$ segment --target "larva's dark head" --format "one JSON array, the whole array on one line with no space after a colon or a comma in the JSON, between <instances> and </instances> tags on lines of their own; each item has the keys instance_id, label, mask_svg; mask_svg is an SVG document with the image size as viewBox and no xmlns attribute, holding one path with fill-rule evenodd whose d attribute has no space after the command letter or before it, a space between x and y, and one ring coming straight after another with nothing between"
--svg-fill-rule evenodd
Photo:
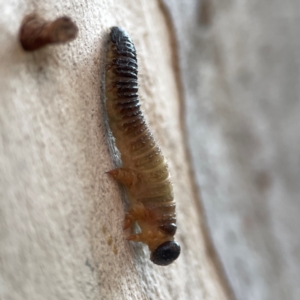
<instances>
[{"instance_id":1,"label":"larva's dark head","mask_svg":"<svg viewBox=\"0 0 300 300\"><path fill-rule=\"evenodd\" d=\"M151 253L151 257L150 258L153 263L158 265L165 266L169 265L170 264L177 259L180 254L181 249L179 244L177 242L171 241L167 241L160 245Z\"/></svg>"}]
</instances>

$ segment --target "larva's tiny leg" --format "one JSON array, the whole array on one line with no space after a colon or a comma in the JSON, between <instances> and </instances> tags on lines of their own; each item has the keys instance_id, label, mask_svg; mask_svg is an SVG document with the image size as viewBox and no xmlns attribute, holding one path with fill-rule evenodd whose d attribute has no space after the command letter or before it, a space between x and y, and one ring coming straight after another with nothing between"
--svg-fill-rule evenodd
<instances>
[{"instance_id":1,"label":"larva's tiny leg","mask_svg":"<svg viewBox=\"0 0 300 300\"><path fill-rule=\"evenodd\" d=\"M140 204L135 204L128 212L125 217L124 228L124 230L129 228L135 221L144 219L147 217L148 213L143 204L139 203Z\"/></svg>"},{"instance_id":2,"label":"larva's tiny leg","mask_svg":"<svg viewBox=\"0 0 300 300\"><path fill-rule=\"evenodd\" d=\"M130 240L136 242L143 242L144 240L143 235L141 234L133 234L135 235L131 235L127 237L127 240Z\"/></svg>"},{"instance_id":3,"label":"larva's tiny leg","mask_svg":"<svg viewBox=\"0 0 300 300\"><path fill-rule=\"evenodd\" d=\"M134 170L126 168L119 168L106 172L112 177L119 182L127 186L127 187L131 187L133 185L137 183L138 179L138 173Z\"/></svg>"},{"instance_id":4,"label":"larva's tiny leg","mask_svg":"<svg viewBox=\"0 0 300 300\"><path fill-rule=\"evenodd\" d=\"M123 229L125 230L132 226L132 224L137 220L129 213L128 212L125 216L125 219Z\"/></svg>"}]
</instances>

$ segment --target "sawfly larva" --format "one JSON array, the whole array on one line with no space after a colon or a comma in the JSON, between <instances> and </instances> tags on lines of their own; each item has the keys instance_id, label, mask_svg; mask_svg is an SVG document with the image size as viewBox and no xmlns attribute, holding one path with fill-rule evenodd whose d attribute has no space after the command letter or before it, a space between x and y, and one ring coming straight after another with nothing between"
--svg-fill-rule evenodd
<instances>
[{"instance_id":1,"label":"sawfly larva","mask_svg":"<svg viewBox=\"0 0 300 300\"><path fill-rule=\"evenodd\" d=\"M130 203L130 209L126 215L124 229L130 228L136 221L141 229L141 233L131 235L126 239L147 244L151 252L151 259L153 263L164 266L168 265L178 258L180 251L180 245L173 240L177 228L176 221L175 204L170 176L166 161L147 124L140 108L140 102L138 94L138 75L136 51L133 43L125 31L117 27L111 27L106 59L106 107L110 128L115 139L116 146L121 154L122 167L108 172L114 179L126 186Z\"/></svg>"}]
</instances>

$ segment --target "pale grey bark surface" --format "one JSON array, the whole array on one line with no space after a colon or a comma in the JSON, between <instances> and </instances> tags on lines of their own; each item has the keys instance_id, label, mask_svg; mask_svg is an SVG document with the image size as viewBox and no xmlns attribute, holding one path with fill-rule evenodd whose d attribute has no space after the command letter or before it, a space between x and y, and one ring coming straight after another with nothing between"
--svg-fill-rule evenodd
<instances>
[{"instance_id":1,"label":"pale grey bark surface","mask_svg":"<svg viewBox=\"0 0 300 300\"><path fill-rule=\"evenodd\" d=\"M0 300L127 299L189 299L224 300L228 299L209 253L202 229L202 217L197 205L189 171L189 162L185 151L180 114L180 98L172 62L170 31L158 2L154 1L53 1L2 1L0 24L0 187ZM101 74L103 70L104 42L109 26L119 25L129 32L137 48L141 73L140 80L143 105L147 118L169 161L178 208L178 230L177 239L182 245L182 256L172 265L165 268L153 265L149 260L149 252L145 246L129 243L123 230L124 208L119 187L104 173L114 167L109 151L102 104L103 100ZM51 46L32 53L24 53L18 41L18 31L24 16L35 11L49 21L61 15L68 15L75 21L79 29L78 38L70 44L59 46Z\"/></svg>"},{"instance_id":2,"label":"pale grey bark surface","mask_svg":"<svg viewBox=\"0 0 300 300\"><path fill-rule=\"evenodd\" d=\"M280 1L262 1L258 0L234 1L223 0L205 1L207 5L212 5L212 15L205 15L201 9L203 1L179 1L167 0L178 34L180 60L186 105L185 118L188 129L188 137L198 184L202 197L211 234L231 285L238 300L271 300L300 299L300 239L299 235L300 221L300 42L299 36L300 20L300 2L296 0Z\"/></svg>"}]
</instances>

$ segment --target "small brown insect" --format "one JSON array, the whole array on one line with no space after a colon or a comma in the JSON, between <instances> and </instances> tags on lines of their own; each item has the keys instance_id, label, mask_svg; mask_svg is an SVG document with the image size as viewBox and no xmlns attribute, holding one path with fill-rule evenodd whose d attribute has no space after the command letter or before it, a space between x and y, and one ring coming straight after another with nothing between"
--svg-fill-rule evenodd
<instances>
[{"instance_id":1,"label":"small brown insect","mask_svg":"<svg viewBox=\"0 0 300 300\"><path fill-rule=\"evenodd\" d=\"M24 18L20 31L19 38L22 46L24 50L29 51L33 51L43 47L49 44L56 44L65 43L70 41L76 38L78 32L78 28L70 18L65 16L59 18L55 20L50 22L43 19L35 14L31 14Z\"/></svg>"},{"instance_id":2,"label":"small brown insect","mask_svg":"<svg viewBox=\"0 0 300 300\"><path fill-rule=\"evenodd\" d=\"M108 44L106 63L106 106L110 128L116 140L116 146L120 152L123 166L108 172L113 178L127 187L130 209L126 215L124 229L130 228L136 220L141 229L141 233L130 236L126 239L138 242L142 242L148 245L151 252L151 260L158 265L168 265L178 258L180 251L180 245L173 240L177 228L176 223L175 202L173 196L173 191L168 168L166 161L162 153L146 123L145 119L140 108L140 103L138 95L138 83L137 78L138 74L136 52L133 42L123 30L117 27L112 27Z\"/></svg>"}]
</instances>

